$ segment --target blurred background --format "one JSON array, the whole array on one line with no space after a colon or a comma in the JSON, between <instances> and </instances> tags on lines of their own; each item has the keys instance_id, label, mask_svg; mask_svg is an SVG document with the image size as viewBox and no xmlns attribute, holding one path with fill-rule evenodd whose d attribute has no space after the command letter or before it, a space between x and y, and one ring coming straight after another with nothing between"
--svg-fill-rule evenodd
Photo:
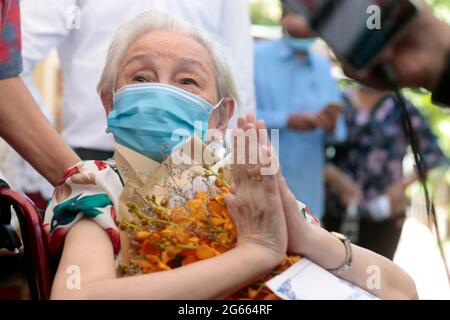
<instances>
[{"instance_id":1,"label":"blurred background","mask_svg":"<svg viewBox=\"0 0 450 320\"><path fill-rule=\"evenodd\" d=\"M450 289L441 257L436 242L434 233L430 232L422 190L418 183L414 183L407 189L407 194L411 201L397 251L395 255L394 261L404 268L414 279L418 289L420 298L427 299L450 299ZM450 172L447 166L430 172L429 179L429 186L433 195L439 223L441 239L443 243L448 263L450 262ZM405 95L419 110L424 117L429 121L432 131L438 138L440 146L446 156L450 157L450 113L433 105L430 95L426 92L418 90L405 90ZM255 39L276 39L282 35L282 30L279 24L279 20L282 12L278 0L249 0L252 23L252 33ZM428 0L437 15L442 19L450 23L450 0ZM333 71L333 75L340 80L340 85L343 90L354 84L344 77L335 59L331 57L335 64ZM405 158L403 169L405 173L410 172L413 165L413 156L409 153ZM326 48L326 44L322 43L317 46L317 51L332 55Z\"/></svg>"}]
</instances>

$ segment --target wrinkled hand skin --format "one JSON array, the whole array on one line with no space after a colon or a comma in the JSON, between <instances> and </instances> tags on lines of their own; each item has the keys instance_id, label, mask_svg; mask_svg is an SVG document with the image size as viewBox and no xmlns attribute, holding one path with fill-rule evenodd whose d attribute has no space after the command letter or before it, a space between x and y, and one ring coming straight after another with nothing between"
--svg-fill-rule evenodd
<instances>
[{"instance_id":1,"label":"wrinkled hand skin","mask_svg":"<svg viewBox=\"0 0 450 320\"><path fill-rule=\"evenodd\" d=\"M287 234L285 218L283 212L283 208L277 182L275 176L266 176L261 180L255 180L249 177L245 165L236 165L232 167L233 181L233 192L225 197L230 215L235 223L238 236L238 246L250 243L257 245L267 250L280 262L286 252L287 246Z\"/></svg>"},{"instance_id":2,"label":"wrinkled hand skin","mask_svg":"<svg viewBox=\"0 0 450 320\"><path fill-rule=\"evenodd\" d=\"M280 170L274 175L268 176L264 176L262 181L249 179L248 174L253 175L257 174L262 165L248 165L246 166L234 166L233 175L234 183L232 189L233 194L240 199L240 201L251 203L251 208L247 205L241 204L241 211L247 212L251 210L269 211L269 214L273 215L272 220L268 223L287 235L287 253L301 254L302 246L306 244L310 231L311 227L301 213L296 199L288 187L282 175ZM251 114L246 117L240 117L238 120L238 128L245 130L249 130L256 129L258 134L258 141L261 152L271 156L274 161L277 161L276 157L268 139L267 130L263 121L256 121L255 115ZM270 241L277 241L279 247L285 240L284 235L282 239L275 238ZM279 225L284 220L285 226ZM272 244L265 244L273 247L277 246Z\"/></svg>"}]
</instances>

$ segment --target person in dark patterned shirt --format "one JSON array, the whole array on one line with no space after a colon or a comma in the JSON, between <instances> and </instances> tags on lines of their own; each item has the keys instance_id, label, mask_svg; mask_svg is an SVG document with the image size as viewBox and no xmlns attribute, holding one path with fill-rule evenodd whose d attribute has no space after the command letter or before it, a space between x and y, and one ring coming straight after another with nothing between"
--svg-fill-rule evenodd
<instances>
[{"instance_id":1,"label":"person in dark patterned shirt","mask_svg":"<svg viewBox=\"0 0 450 320\"><path fill-rule=\"evenodd\" d=\"M23 83L19 76L22 70L20 19L19 0L0 0L0 138L4 139L46 178L55 185L62 179L64 170L78 162L79 158L63 141L44 116Z\"/></svg>"},{"instance_id":2,"label":"person in dark patterned shirt","mask_svg":"<svg viewBox=\"0 0 450 320\"><path fill-rule=\"evenodd\" d=\"M344 113L348 130L348 139L345 143L335 146L336 154L326 167L325 172L327 182L326 215L323 221L326 229L334 230L342 228L343 218L353 203L359 218L359 238L357 243L388 258L393 259L403 225L407 203L405 188L418 178L416 172L408 176L403 175L403 160L408 150L409 144L403 130L400 110L393 95L387 92L376 91L362 86L345 92L345 102ZM424 163L428 170L448 161L439 148L437 139L431 131L428 123L412 104L408 101L407 109L411 117L412 124L419 137Z\"/></svg>"}]
</instances>

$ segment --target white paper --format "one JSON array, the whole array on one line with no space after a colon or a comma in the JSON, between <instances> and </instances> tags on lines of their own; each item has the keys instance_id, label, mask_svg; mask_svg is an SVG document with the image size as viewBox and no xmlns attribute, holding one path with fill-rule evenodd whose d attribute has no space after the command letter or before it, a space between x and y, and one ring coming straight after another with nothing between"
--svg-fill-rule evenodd
<instances>
[{"instance_id":1,"label":"white paper","mask_svg":"<svg viewBox=\"0 0 450 320\"><path fill-rule=\"evenodd\" d=\"M268 281L266 284L279 298L286 300L379 300L379 298L347 281L341 279L307 259L303 258L284 272Z\"/></svg>"}]
</instances>

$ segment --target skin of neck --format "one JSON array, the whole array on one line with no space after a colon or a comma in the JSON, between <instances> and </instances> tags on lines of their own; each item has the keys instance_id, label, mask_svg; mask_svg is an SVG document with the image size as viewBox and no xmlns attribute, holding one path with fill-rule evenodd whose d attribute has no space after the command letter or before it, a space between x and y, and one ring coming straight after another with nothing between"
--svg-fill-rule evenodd
<instances>
[{"instance_id":1,"label":"skin of neck","mask_svg":"<svg viewBox=\"0 0 450 320\"><path fill-rule=\"evenodd\" d=\"M387 93L382 91L373 91L373 92L362 89L356 89L354 92L354 96L353 100L354 104L357 109L362 110L370 111L374 109L377 104Z\"/></svg>"}]
</instances>

